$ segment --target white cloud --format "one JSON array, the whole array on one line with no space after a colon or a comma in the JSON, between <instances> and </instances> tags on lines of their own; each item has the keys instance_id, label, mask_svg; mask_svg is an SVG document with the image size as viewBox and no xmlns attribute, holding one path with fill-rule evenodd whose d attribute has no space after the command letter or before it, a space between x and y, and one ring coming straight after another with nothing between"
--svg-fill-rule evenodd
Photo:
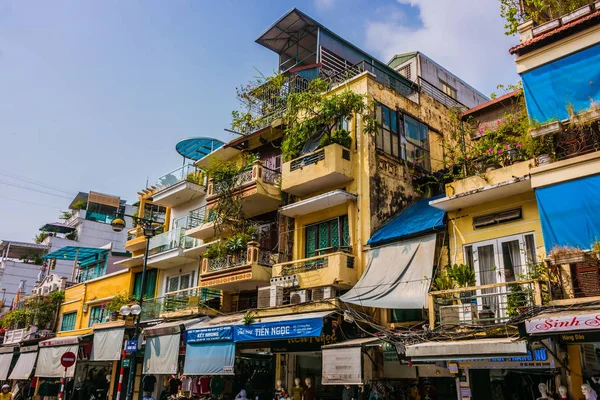
<instances>
[{"instance_id":1,"label":"white cloud","mask_svg":"<svg viewBox=\"0 0 600 400\"><path fill-rule=\"evenodd\" d=\"M367 46L377 52L382 59L387 61L395 54L419 50L487 95L500 83L516 83L519 78L517 74L513 58L508 52L509 48L518 42L517 37L508 37L504 35L503 22L499 15L499 0L396 0L401 6L411 5L420 13L420 24L410 24L408 28L397 15L389 14L380 20L368 21L366 27Z\"/></svg>"},{"instance_id":2,"label":"white cloud","mask_svg":"<svg viewBox=\"0 0 600 400\"><path fill-rule=\"evenodd\" d=\"M325 10L330 8L333 7L337 0L314 0L315 6L318 10Z\"/></svg>"}]
</instances>

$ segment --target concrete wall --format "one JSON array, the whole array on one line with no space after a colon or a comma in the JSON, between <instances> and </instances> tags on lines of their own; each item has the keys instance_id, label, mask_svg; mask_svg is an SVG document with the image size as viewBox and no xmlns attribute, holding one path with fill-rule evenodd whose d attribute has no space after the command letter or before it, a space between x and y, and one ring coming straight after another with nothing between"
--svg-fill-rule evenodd
<instances>
[{"instance_id":1,"label":"concrete wall","mask_svg":"<svg viewBox=\"0 0 600 400\"><path fill-rule=\"evenodd\" d=\"M28 264L20 261L4 260L0 262L0 289L6 289L5 296L4 294L5 304L10 305L15 297L20 284L21 284L21 280L26 280L23 286L25 295L29 295L36 283L41 270L41 265Z\"/></svg>"}]
</instances>

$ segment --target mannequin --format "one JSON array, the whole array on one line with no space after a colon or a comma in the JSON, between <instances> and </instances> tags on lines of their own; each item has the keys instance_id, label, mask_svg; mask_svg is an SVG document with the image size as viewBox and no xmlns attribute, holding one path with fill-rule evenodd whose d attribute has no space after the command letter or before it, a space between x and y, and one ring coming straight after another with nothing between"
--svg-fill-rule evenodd
<instances>
[{"instance_id":1,"label":"mannequin","mask_svg":"<svg viewBox=\"0 0 600 400\"><path fill-rule=\"evenodd\" d=\"M598 399L596 391L587 383L581 386L581 391L584 396L585 400L596 400Z\"/></svg>"},{"instance_id":2,"label":"mannequin","mask_svg":"<svg viewBox=\"0 0 600 400\"><path fill-rule=\"evenodd\" d=\"M277 380L276 382L276 386L274 392L274 399L277 400L280 398L282 390L282 382L281 380Z\"/></svg>"},{"instance_id":3,"label":"mannequin","mask_svg":"<svg viewBox=\"0 0 600 400\"><path fill-rule=\"evenodd\" d=\"M559 400L568 400L567 393L567 389L566 387L561 385L558 389L559 396Z\"/></svg>"},{"instance_id":4,"label":"mannequin","mask_svg":"<svg viewBox=\"0 0 600 400\"><path fill-rule=\"evenodd\" d=\"M549 399L547 392L547 386L545 383L541 383L538 385L538 389L540 393L540 397L536 399L538 400L542 400Z\"/></svg>"},{"instance_id":5,"label":"mannequin","mask_svg":"<svg viewBox=\"0 0 600 400\"><path fill-rule=\"evenodd\" d=\"M305 382L306 388L304 394L304 400L316 400L317 396L316 390L312 385L312 383L311 378L307 377L306 379L305 377Z\"/></svg>"},{"instance_id":6,"label":"mannequin","mask_svg":"<svg viewBox=\"0 0 600 400\"><path fill-rule=\"evenodd\" d=\"M300 383L300 379L295 377L294 382L294 386L292 389L291 394L292 400L302 400L304 394L304 390L301 385Z\"/></svg>"}]
</instances>

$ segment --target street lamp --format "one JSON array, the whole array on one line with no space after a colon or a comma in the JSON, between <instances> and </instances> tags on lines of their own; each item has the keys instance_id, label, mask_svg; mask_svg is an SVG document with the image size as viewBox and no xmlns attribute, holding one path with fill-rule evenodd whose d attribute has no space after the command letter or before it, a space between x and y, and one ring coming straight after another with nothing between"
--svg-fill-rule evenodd
<instances>
[{"instance_id":1,"label":"street lamp","mask_svg":"<svg viewBox=\"0 0 600 400\"><path fill-rule=\"evenodd\" d=\"M146 273L150 239L155 235L159 225L158 221L125 214L119 214L111 223L112 230L119 233L126 227L126 223L122 217L131 217L136 225L141 227L143 234L146 239L145 253L144 255L141 282L141 289L137 300L137 304L130 306L122 306L119 313L124 316L133 315L135 322L134 336L133 339L137 342L140 331L140 324L144 289L146 285ZM126 400L132 400L136 370L136 364L137 356L135 351L133 354L130 365L129 377L127 387Z\"/></svg>"}]
</instances>

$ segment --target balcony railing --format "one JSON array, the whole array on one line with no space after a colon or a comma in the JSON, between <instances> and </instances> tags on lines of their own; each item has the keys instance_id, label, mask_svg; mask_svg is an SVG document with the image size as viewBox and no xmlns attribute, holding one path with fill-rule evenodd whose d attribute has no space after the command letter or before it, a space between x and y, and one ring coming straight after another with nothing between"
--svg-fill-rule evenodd
<instances>
[{"instance_id":1,"label":"balcony railing","mask_svg":"<svg viewBox=\"0 0 600 400\"><path fill-rule=\"evenodd\" d=\"M439 291L429 292L429 321L432 328L436 326L453 327L474 327L501 324L515 318L533 308L542 305L550 299L550 293L547 283L536 280L523 280Z\"/></svg>"},{"instance_id":2,"label":"balcony railing","mask_svg":"<svg viewBox=\"0 0 600 400\"><path fill-rule=\"evenodd\" d=\"M256 264L261 266L270 267L278 262L281 256L279 253L258 247L258 242L249 242L247 249L236 253L227 255L221 258L208 259L202 260L204 261L202 272L205 274L212 273L251 264Z\"/></svg>"},{"instance_id":3,"label":"balcony railing","mask_svg":"<svg viewBox=\"0 0 600 400\"><path fill-rule=\"evenodd\" d=\"M589 125L585 125L580 127L566 127L560 132L554 134L554 140L557 160L563 160L590 153L600 150L600 122L594 122Z\"/></svg>"},{"instance_id":4,"label":"balcony railing","mask_svg":"<svg viewBox=\"0 0 600 400\"><path fill-rule=\"evenodd\" d=\"M267 168L268 167L263 166L261 161L255 161L253 165L246 168L242 171L234 178L232 187L229 189L235 191L236 189L241 187L254 181L261 181L264 183L277 186L281 183L281 172ZM211 181L208 186L208 196L214 196L224 192L230 184L229 182L217 182Z\"/></svg>"},{"instance_id":5,"label":"balcony railing","mask_svg":"<svg viewBox=\"0 0 600 400\"><path fill-rule=\"evenodd\" d=\"M465 110L469 108L461 103L456 99L452 97L445 93L437 87L423 78L419 77L418 81L422 92L427 94L442 104L443 104L449 108L453 108L455 107L461 110Z\"/></svg>"},{"instance_id":6,"label":"balcony railing","mask_svg":"<svg viewBox=\"0 0 600 400\"><path fill-rule=\"evenodd\" d=\"M164 175L159 178L156 184L156 191L159 191L174 185L184 180L201 185L203 182L203 176L200 170L197 169L193 164L187 164L170 172Z\"/></svg>"},{"instance_id":7,"label":"balcony railing","mask_svg":"<svg viewBox=\"0 0 600 400\"><path fill-rule=\"evenodd\" d=\"M414 86L406 82L400 74L391 72L373 65L366 61L362 61L347 68L331 76L323 77L328 80L331 86L335 86L341 84L350 79L366 71L367 71L374 75L377 82L411 100L417 103L419 102L419 94L416 83Z\"/></svg>"},{"instance_id":8,"label":"balcony railing","mask_svg":"<svg viewBox=\"0 0 600 400\"><path fill-rule=\"evenodd\" d=\"M600 296L600 260L592 255L583 252L575 255L553 260L549 270L549 275L551 284L552 300L562 300L579 299Z\"/></svg>"},{"instance_id":9,"label":"balcony railing","mask_svg":"<svg viewBox=\"0 0 600 400\"><path fill-rule=\"evenodd\" d=\"M345 267L350 268L354 268L354 257L350 252L350 247L334 247L336 248L321 249L316 252L322 254L324 254L297 260L277 264L281 269L281 276L287 276L322 269L328 267L333 256L338 256L341 252L346 256L345 261Z\"/></svg>"},{"instance_id":10,"label":"balcony railing","mask_svg":"<svg viewBox=\"0 0 600 400\"><path fill-rule=\"evenodd\" d=\"M141 317L142 320L156 319L166 314L181 312L187 312L191 314L199 313L208 309L219 309L221 293L219 290L198 287L194 287L166 293L161 297L144 300Z\"/></svg>"},{"instance_id":11,"label":"balcony railing","mask_svg":"<svg viewBox=\"0 0 600 400\"><path fill-rule=\"evenodd\" d=\"M176 228L153 237L150 239L149 248L149 255L153 255L168 251L172 249L179 248L186 249L196 247L199 243L197 239L191 238L185 236L185 227Z\"/></svg>"}]
</instances>

